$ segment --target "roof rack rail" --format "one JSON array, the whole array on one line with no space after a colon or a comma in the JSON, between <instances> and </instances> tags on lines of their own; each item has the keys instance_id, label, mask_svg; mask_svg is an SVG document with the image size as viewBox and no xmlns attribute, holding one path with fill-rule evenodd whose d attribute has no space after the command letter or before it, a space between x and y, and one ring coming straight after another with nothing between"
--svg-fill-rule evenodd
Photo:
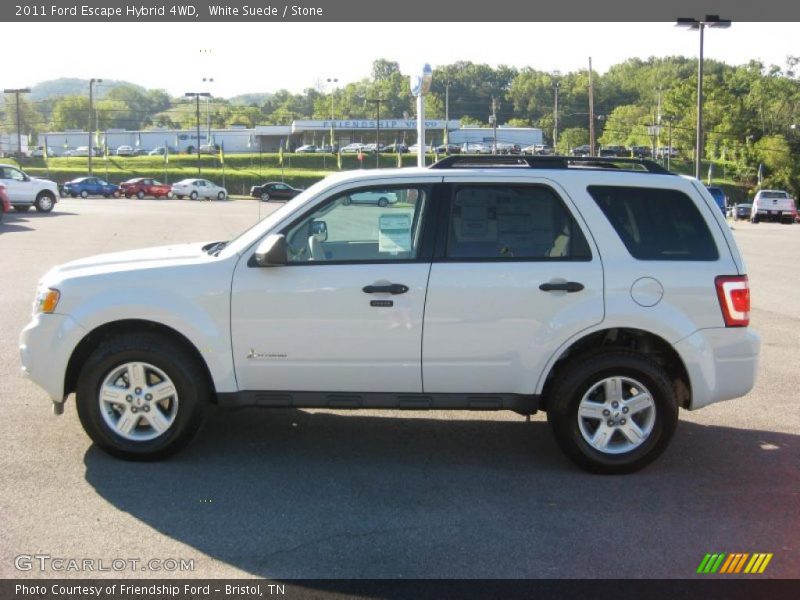
<instances>
[{"instance_id":1,"label":"roof rack rail","mask_svg":"<svg viewBox=\"0 0 800 600\"><path fill-rule=\"evenodd\" d=\"M430 165L430 169L472 168L485 166L517 168L523 166L535 169L558 169L581 168L610 169L622 169L645 172L655 174L675 174L654 161L646 159L615 157L548 156L534 155L475 155L455 154L446 157Z\"/></svg>"}]
</instances>

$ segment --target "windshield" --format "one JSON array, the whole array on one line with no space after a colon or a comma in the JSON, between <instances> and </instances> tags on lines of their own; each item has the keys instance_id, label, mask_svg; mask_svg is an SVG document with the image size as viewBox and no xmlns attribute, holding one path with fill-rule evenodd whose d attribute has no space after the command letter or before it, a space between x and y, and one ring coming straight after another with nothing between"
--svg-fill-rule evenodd
<instances>
[{"instance_id":1,"label":"windshield","mask_svg":"<svg viewBox=\"0 0 800 600\"><path fill-rule=\"evenodd\" d=\"M326 187L325 178L302 192L277 210L256 223L256 224L228 242L221 254L228 255L235 253L240 253L254 243L276 224Z\"/></svg>"}]
</instances>

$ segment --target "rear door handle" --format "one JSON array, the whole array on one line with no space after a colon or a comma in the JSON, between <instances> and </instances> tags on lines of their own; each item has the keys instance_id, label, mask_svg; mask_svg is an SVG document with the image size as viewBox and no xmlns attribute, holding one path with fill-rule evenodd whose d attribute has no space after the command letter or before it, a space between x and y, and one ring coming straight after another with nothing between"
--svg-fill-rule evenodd
<instances>
[{"instance_id":1,"label":"rear door handle","mask_svg":"<svg viewBox=\"0 0 800 600\"><path fill-rule=\"evenodd\" d=\"M548 292L553 291L565 291L569 293L578 292L584 289L584 285L578 282L573 282L556 283L544 283L539 286L540 290Z\"/></svg>"},{"instance_id":2,"label":"rear door handle","mask_svg":"<svg viewBox=\"0 0 800 600\"><path fill-rule=\"evenodd\" d=\"M386 285L369 285L362 288L363 292L368 294L379 293L387 293L395 295L399 294L403 294L409 291L409 287L402 284L388 284Z\"/></svg>"}]
</instances>

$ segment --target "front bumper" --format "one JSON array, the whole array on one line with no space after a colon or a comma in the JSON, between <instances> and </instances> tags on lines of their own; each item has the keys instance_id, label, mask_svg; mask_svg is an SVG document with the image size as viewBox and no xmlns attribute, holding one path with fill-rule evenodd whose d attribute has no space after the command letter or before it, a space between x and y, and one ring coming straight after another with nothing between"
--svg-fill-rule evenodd
<instances>
[{"instance_id":1,"label":"front bumper","mask_svg":"<svg viewBox=\"0 0 800 600\"><path fill-rule=\"evenodd\" d=\"M23 374L45 390L54 402L61 402L65 399L64 384L68 362L75 348L88 332L69 316L57 314L37 314L21 332L19 342L20 356Z\"/></svg>"},{"instance_id":2,"label":"front bumper","mask_svg":"<svg viewBox=\"0 0 800 600\"><path fill-rule=\"evenodd\" d=\"M675 344L675 349L683 359L690 379L692 396L689 409L694 410L716 402L737 398L745 395L753 388L757 376L761 338L756 332L746 328L717 328L700 330Z\"/></svg>"}]
</instances>

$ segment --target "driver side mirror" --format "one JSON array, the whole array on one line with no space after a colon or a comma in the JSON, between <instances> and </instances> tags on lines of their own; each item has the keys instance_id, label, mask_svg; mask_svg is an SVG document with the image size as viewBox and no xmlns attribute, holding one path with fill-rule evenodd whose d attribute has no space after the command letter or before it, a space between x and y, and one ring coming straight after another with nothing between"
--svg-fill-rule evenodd
<instances>
[{"instance_id":1,"label":"driver side mirror","mask_svg":"<svg viewBox=\"0 0 800 600\"><path fill-rule=\"evenodd\" d=\"M319 221L312 221L310 227L311 235L315 237L317 241L324 242L328 240L328 234L327 225L325 221L317 220Z\"/></svg>"},{"instance_id":2,"label":"driver side mirror","mask_svg":"<svg viewBox=\"0 0 800 600\"><path fill-rule=\"evenodd\" d=\"M270 267L283 265L287 264L287 244L284 234L271 234L264 239L258 246L252 260L257 266L264 267Z\"/></svg>"}]
</instances>

